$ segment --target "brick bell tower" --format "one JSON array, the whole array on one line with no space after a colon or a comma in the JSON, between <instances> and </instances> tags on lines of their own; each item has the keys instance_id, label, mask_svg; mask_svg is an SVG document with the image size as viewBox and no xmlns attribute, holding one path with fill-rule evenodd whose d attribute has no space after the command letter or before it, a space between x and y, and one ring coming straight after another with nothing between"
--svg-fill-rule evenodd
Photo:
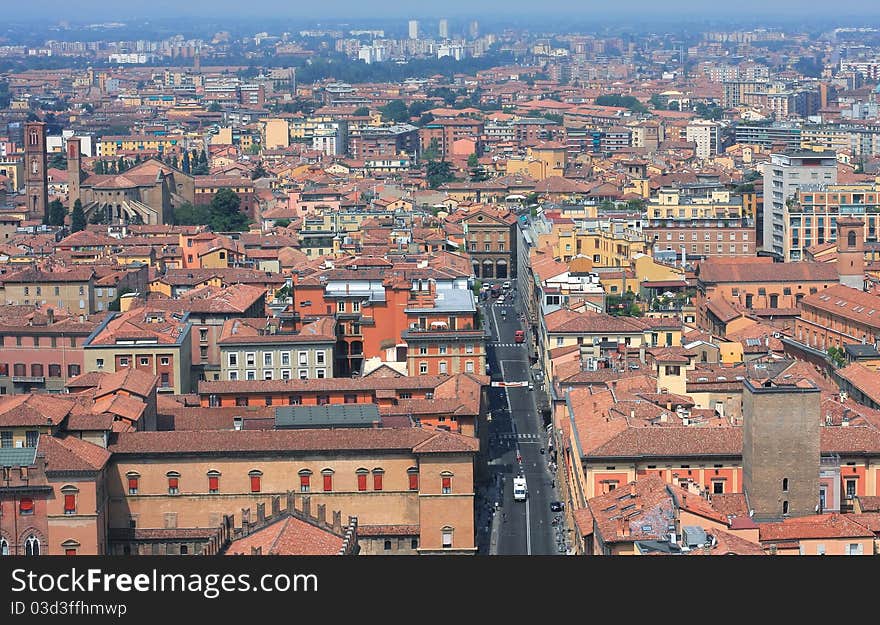
<instances>
[{"instance_id":1,"label":"brick bell tower","mask_svg":"<svg viewBox=\"0 0 880 625\"><path fill-rule=\"evenodd\" d=\"M80 187L82 180L81 153L81 138L73 136L68 138L67 145L68 178L69 200L69 206L68 211L71 212L77 199L80 199Z\"/></svg>"},{"instance_id":2,"label":"brick bell tower","mask_svg":"<svg viewBox=\"0 0 880 625\"><path fill-rule=\"evenodd\" d=\"M840 284L863 291L865 287L864 249L865 245L864 223L860 218L846 216L837 219L837 266Z\"/></svg>"},{"instance_id":3,"label":"brick bell tower","mask_svg":"<svg viewBox=\"0 0 880 625\"><path fill-rule=\"evenodd\" d=\"M29 217L33 219L42 219L47 214L48 206L47 164L46 149L46 124L42 122L26 122L25 127L25 164L25 185Z\"/></svg>"}]
</instances>

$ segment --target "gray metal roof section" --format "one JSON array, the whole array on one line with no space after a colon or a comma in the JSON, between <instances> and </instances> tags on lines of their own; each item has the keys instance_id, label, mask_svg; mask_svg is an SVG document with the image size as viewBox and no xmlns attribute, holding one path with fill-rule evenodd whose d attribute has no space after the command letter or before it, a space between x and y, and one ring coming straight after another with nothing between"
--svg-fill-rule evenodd
<instances>
[{"instance_id":1,"label":"gray metal roof section","mask_svg":"<svg viewBox=\"0 0 880 625\"><path fill-rule=\"evenodd\" d=\"M374 404L357 404L337 404L298 406L280 406L275 409L275 428L282 429L322 428L345 427L372 427L376 423L380 422L378 407Z\"/></svg>"},{"instance_id":2,"label":"gray metal roof section","mask_svg":"<svg viewBox=\"0 0 880 625\"><path fill-rule=\"evenodd\" d=\"M434 312L442 313L445 312L476 312L476 305L473 292L467 289L441 289L436 291L433 308L409 308L405 309L405 313L421 313L428 314Z\"/></svg>"},{"instance_id":3,"label":"gray metal roof section","mask_svg":"<svg viewBox=\"0 0 880 625\"><path fill-rule=\"evenodd\" d=\"M31 466L35 464L37 447L22 447L20 448L0 448L0 467L12 467Z\"/></svg>"}]
</instances>

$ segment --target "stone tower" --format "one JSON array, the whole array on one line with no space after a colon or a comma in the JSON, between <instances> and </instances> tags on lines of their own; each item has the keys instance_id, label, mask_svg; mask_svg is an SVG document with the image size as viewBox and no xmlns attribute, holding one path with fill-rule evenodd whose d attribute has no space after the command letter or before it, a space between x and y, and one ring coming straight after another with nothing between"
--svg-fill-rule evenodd
<instances>
[{"instance_id":1,"label":"stone tower","mask_svg":"<svg viewBox=\"0 0 880 625\"><path fill-rule=\"evenodd\" d=\"M820 404L821 394L818 388L806 379L790 384L780 384L770 381L761 382L747 379L743 384L743 486L749 507L754 512L754 521L775 521L783 518L815 514L819 501L820 449Z\"/></svg>"},{"instance_id":2,"label":"stone tower","mask_svg":"<svg viewBox=\"0 0 880 625\"><path fill-rule=\"evenodd\" d=\"M72 211L75 203L77 199L81 199L80 191L80 187L82 180L81 153L81 139L77 137L68 137L67 144L68 182L69 196L69 211Z\"/></svg>"},{"instance_id":3,"label":"stone tower","mask_svg":"<svg viewBox=\"0 0 880 625\"><path fill-rule=\"evenodd\" d=\"M29 217L33 219L41 219L46 215L48 208L48 190L46 144L46 124L42 122L26 122L25 127L25 133L24 137L25 145L25 185Z\"/></svg>"},{"instance_id":4,"label":"stone tower","mask_svg":"<svg viewBox=\"0 0 880 625\"><path fill-rule=\"evenodd\" d=\"M840 284L864 291L865 280L864 257L864 223L860 218L844 216L837 219L837 265Z\"/></svg>"}]
</instances>

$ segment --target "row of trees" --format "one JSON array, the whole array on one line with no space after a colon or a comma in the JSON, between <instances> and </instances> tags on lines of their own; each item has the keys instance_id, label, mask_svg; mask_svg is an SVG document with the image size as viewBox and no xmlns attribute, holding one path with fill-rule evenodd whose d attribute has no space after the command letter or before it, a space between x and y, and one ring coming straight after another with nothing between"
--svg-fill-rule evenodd
<instances>
[{"instance_id":1,"label":"row of trees","mask_svg":"<svg viewBox=\"0 0 880 625\"><path fill-rule=\"evenodd\" d=\"M67 213L66 209L60 200L56 199L50 202L46 213L43 217L43 224L45 225L61 227L65 225L65 220ZM78 198L74 203L71 215L71 232L77 232L85 229L86 221L84 212L81 201Z\"/></svg>"}]
</instances>

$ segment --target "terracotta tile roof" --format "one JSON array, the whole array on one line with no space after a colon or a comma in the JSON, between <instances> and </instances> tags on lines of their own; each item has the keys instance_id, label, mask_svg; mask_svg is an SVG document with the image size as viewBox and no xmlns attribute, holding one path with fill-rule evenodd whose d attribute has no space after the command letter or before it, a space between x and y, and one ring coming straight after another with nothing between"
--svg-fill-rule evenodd
<instances>
[{"instance_id":1,"label":"terracotta tile roof","mask_svg":"<svg viewBox=\"0 0 880 625\"><path fill-rule=\"evenodd\" d=\"M417 536L420 534L420 525L410 525L402 524L400 525L358 525L358 536Z\"/></svg>"},{"instance_id":2,"label":"terracotta tile roof","mask_svg":"<svg viewBox=\"0 0 880 625\"><path fill-rule=\"evenodd\" d=\"M576 312L566 309L560 309L545 316L545 324L548 332L559 333L594 333L598 334L605 333L625 333L630 334L643 332L647 326L641 318L616 316L588 311L582 312Z\"/></svg>"},{"instance_id":3,"label":"terracotta tile roof","mask_svg":"<svg viewBox=\"0 0 880 625\"><path fill-rule=\"evenodd\" d=\"M117 372L97 372L93 378L96 382L95 389L95 397L97 398L123 390L145 398L150 396L158 385L159 381L159 376L129 366ZM73 382L82 387L85 376L93 374L84 374L68 383L68 386L74 386Z\"/></svg>"},{"instance_id":4,"label":"terracotta tile roof","mask_svg":"<svg viewBox=\"0 0 880 625\"><path fill-rule=\"evenodd\" d=\"M188 322L184 323L174 317L176 313L148 308L136 308L123 313L119 313L96 335L88 342L88 346L99 345L116 345L118 340L154 339L160 344L173 345L181 342L183 333L187 332ZM150 321L149 317L155 317L162 320Z\"/></svg>"},{"instance_id":5,"label":"terracotta tile roof","mask_svg":"<svg viewBox=\"0 0 880 625\"><path fill-rule=\"evenodd\" d=\"M21 394L6 396L0 403L0 426L4 427L29 426L46 426L49 419L53 425L59 425L75 406L75 400L46 394Z\"/></svg>"},{"instance_id":6,"label":"terracotta tile roof","mask_svg":"<svg viewBox=\"0 0 880 625\"><path fill-rule=\"evenodd\" d=\"M335 328L337 323L330 317L324 317L318 320L304 325L298 333L263 333L267 322L263 319L228 319L224 324L217 344L222 345L252 344L256 343L267 344L312 343L336 342Z\"/></svg>"},{"instance_id":7,"label":"terracotta tile roof","mask_svg":"<svg viewBox=\"0 0 880 625\"><path fill-rule=\"evenodd\" d=\"M721 321L725 323L737 318L743 314L726 300L722 298L714 298L716 299L711 299L706 302L707 309Z\"/></svg>"},{"instance_id":8,"label":"terracotta tile roof","mask_svg":"<svg viewBox=\"0 0 880 625\"><path fill-rule=\"evenodd\" d=\"M789 283L812 282L830 282L837 283L838 275L836 266L825 263L802 262L786 263L762 262L719 262L703 261L697 269L697 276L702 283L729 283L746 282Z\"/></svg>"},{"instance_id":9,"label":"terracotta tile roof","mask_svg":"<svg viewBox=\"0 0 880 625\"><path fill-rule=\"evenodd\" d=\"M271 431L203 431L139 432L120 434L114 438L109 448L113 454L147 455L215 453L288 452L344 450L399 450L411 452L420 444L430 441L422 450L427 453L440 452L454 452L473 453L478 447L478 442L472 438L441 431L437 432L416 428L410 429L392 429L341 428L337 429L314 429Z\"/></svg>"},{"instance_id":10,"label":"terracotta tile roof","mask_svg":"<svg viewBox=\"0 0 880 625\"><path fill-rule=\"evenodd\" d=\"M880 512L862 512L864 513L852 514L848 514L847 518L864 527L873 532L878 537L880 537Z\"/></svg>"},{"instance_id":11,"label":"terracotta tile roof","mask_svg":"<svg viewBox=\"0 0 880 625\"><path fill-rule=\"evenodd\" d=\"M250 555L253 548L260 548L262 555L297 556L323 556L338 555L343 547L344 537L295 517L288 515L242 538L232 541L225 551L225 555Z\"/></svg>"},{"instance_id":12,"label":"terracotta tile roof","mask_svg":"<svg viewBox=\"0 0 880 625\"><path fill-rule=\"evenodd\" d=\"M623 542L632 542L638 540L657 540L666 538L668 534L667 528L674 520L674 506L673 501L666 488L666 484L659 476L651 475L634 482L623 485L608 493L589 499L587 504L595 522L601 540L606 543Z\"/></svg>"},{"instance_id":13,"label":"terracotta tile roof","mask_svg":"<svg viewBox=\"0 0 880 625\"><path fill-rule=\"evenodd\" d=\"M814 294L805 296L802 300L802 305L805 309L818 309L844 319L852 320L873 328L880 328L880 297L866 292L838 284L836 284Z\"/></svg>"},{"instance_id":14,"label":"terracotta tile roof","mask_svg":"<svg viewBox=\"0 0 880 625\"><path fill-rule=\"evenodd\" d=\"M857 362L853 362L845 367L836 371L837 374L870 399L876 403L880 404L880 372L871 369Z\"/></svg>"},{"instance_id":15,"label":"terracotta tile roof","mask_svg":"<svg viewBox=\"0 0 880 625\"><path fill-rule=\"evenodd\" d=\"M716 540L716 544L709 548L702 548L692 549L684 554L690 556L721 556L730 555L753 556L762 556L767 555L761 545L754 543L734 534L722 530L712 529L711 534Z\"/></svg>"},{"instance_id":16,"label":"terracotta tile roof","mask_svg":"<svg viewBox=\"0 0 880 625\"><path fill-rule=\"evenodd\" d=\"M748 518L748 514L749 510L743 493L725 493L711 495L711 501L712 507L724 516L744 517Z\"/></svg>"},{"instance_id":17,"label":"terracotta tile roof","mask_svg":"<svg viewBox=\"0 0 880 625\"><path fill-rule=\"evenodd\" d=\"M577 508L573 510L572 514L574 518L576 529L579 533L580 536L587 536L592 535L594 518L588 506L583 508Z\"/></svg>"},{"instance_id":18,"label":"terracotta tile roof","mask_svg":"<svg viewBox=\"0 0 880 625\"><path fill-rule=\"evenodd\" d=\"M880 496L859 496L858 501L861 507L862 513L873 512L880 512Z\"/></svg>"},{"instance_id":19,"label":"terracotta tile roof","mask_svg":"<svg viewBox=\"0 0 880 625\"><path fill-rule=\"evenodd\" d=\"M781 522L771 522L758 524L761 543L781 541L795 541L804 539L843 538L873 538L873 532L862 525L850 519L849 516L836 513L828 513L787 519Z\"/></svg>"},{"instance_id":20,"label":"terracotta tile roof","mask_svg":"<svg viewBox=\"0 0 880 625\"><path fill-rule=\"evenodd\" d=\"M47 283L56 283L87 282L94 277L94 271L90 268L83 267L56 271L46 271L35 269L28 269L11 274L2 278L2 282L7 284L16 283L34 284Z\"/></svg>"},{"instance_id":21,"label":"terracotta tile roof","mask_svg":"<svg viewBox=\"0 0 880 625\"><path fill-rule=\"evenodd\" d=\"M99 471L105 466L111 455L108 450L73 436L53 437L46 435L41 435L38 444L38 455L44 455L48 463L46 473L57 472Z\"/></svg>"},{"instance_id":22,"label":"terracotta tile roof","mask_svg":"<svg viewBox=\"0 0 880 625\"><path fill-rule=\"evenodd\" d=\"M442 375L393 376L368 376L360 378L339 378L274 380L200 381L198 391L200 395L246 393L295 393L299 392L377 390L409 390L418 389L433 390L454 376Z\"/></svg>"},{"instance_id":23,"label":"terracotta tile roof","mask_svg":"<svg viewBox=\"0 0 880 625\"><path fill-rule=\"evenodd\" d=\"M873 427L851 425L846 427L834 426L820 428L820 448L823 453L837 453L842 455L861 454L869 454L874 455L880 452L880 431Z\"/></svg>"},{"instance_id":24,"label":"terracotta tile roof","mask_svg":"<svg viewBox=\"0 0 880 625\"><path fill-rule=\"evenodd\" d=\"M585 452L585 457L591 458L612 457L659 457L742 456L742 430L737 427L686 427L628 427L602 445Z\"/></svg>"},{"instance_id":25,"label":"terracotta tile roof","mask_svg":"<svg viewBox=\"0 0 880 625\"><path fill-rule=\"evenodd\" d=\"M82 431L108 431L112 430L116 416L107 412L99 414L87 413L72 414L68 419L66 425L66 430L71 432Z\"/></svg>"}]
</instances>

